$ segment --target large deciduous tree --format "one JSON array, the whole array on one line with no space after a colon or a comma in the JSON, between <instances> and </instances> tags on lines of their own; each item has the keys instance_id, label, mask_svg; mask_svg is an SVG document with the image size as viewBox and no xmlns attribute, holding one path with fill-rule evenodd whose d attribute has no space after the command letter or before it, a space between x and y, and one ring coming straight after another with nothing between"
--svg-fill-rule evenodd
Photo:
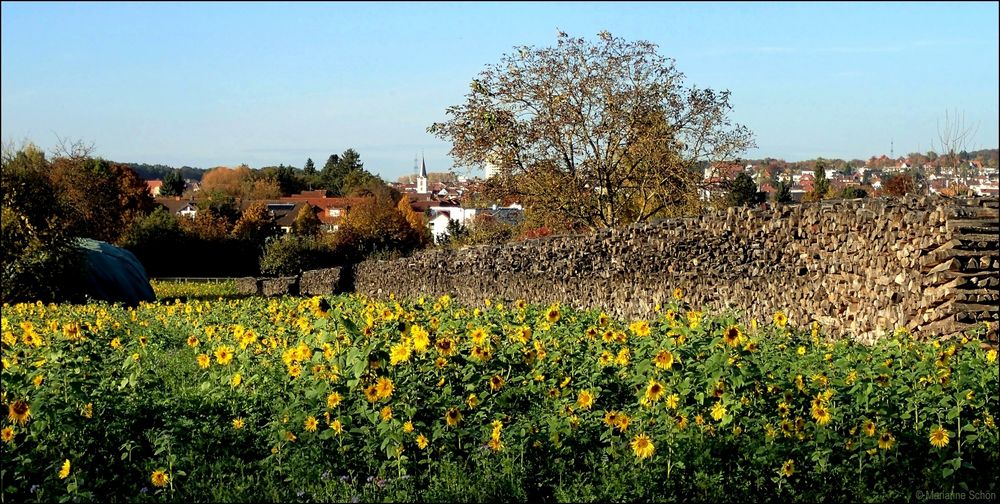
<instances>
[{"instance_id":1,"label":"large deciduous tree","mask_svg":"<svg viewBox=\"0 0 1000 504\"><path fill-rule=\"evenodd\" d=\"M695 168L700 164L729 160L754 145L750 131L729 121L730 92L686 86L673 60L658 55L656 45L645 41L629 42L603 31L595 43L560 33L556 47L521 47L481 72L473 82L464 104L447 108L448 120L431 126L428 131L453 143L451 154L459 166L477 167L489 163L499 167L500 176L494 186L497 192L524 200L534 211L550 214L568 223L604 227L647 220L686 202L696 195L700 178Z\"/></svg>"}]
</instances>

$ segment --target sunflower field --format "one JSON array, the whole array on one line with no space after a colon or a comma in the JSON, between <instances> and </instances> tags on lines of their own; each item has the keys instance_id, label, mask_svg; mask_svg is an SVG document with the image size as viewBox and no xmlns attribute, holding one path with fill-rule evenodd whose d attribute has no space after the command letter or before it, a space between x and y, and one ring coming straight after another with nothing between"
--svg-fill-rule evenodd
<instances>
[{"instance_id":1,"label":"sunflower field","mask_svg":"<svg viewBox=\"0 0 1000 504\"><path fill-rule=\"evenodd\" d=\"M989 326L947 342L920 342L902 330L873 346L828 340L817 324L799 326L779 312L770 320L739 324L735 313L707 314L685 304L680 293L652 319L619 321L598 311L486 301L463 307L447 297L406 301L352 296L170 300L128 308L109 304L4 306L2 318L2 437L0 463L4 501L512 501L843 500L916 501L937 491L996 496L999 452L996 418L1000 411L997 351L980 343Z\"/></svg>"}]
</instances>

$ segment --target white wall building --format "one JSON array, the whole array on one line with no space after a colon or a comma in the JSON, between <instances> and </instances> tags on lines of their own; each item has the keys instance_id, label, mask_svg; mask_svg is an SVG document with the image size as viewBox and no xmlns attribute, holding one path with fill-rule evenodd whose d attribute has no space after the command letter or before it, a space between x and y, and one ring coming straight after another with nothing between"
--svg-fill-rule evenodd
<instances>
[{"instance_id":1,"label":"white wall building","mask_svg":"<svg viewBox=\"0 0 1000 504\"><path fill-rule=\"evenodd\" d=\"M489 214L506 221L513 221L523 214L523 207L518 204L513 204L507 207L499 207L495 205L490 208L467 208L447 206L430 206L430 219L428 223L435 243L439 243L442 238L449 235L447 228L450 221L456 221L463 226L471 227L476 216L482 214Z\"/></svg>"}]
</instances>

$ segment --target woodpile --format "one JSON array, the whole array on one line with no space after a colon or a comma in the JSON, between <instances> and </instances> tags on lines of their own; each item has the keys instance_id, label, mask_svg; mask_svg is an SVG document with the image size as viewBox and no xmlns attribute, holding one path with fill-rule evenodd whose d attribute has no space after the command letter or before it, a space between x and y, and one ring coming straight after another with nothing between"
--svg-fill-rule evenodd
<instances>
[{"instance_id":1,"label":"woodpile","mask_svg":"<svg viewBox=\"0 0 1000 504\"><path fill-rule=\"evenodd\" d=\"M999 251L1000 217L997 200L924 197L895 200L871 199L829 201L764 209L729 209L689 219L674 219L580 236L558 236L502 245L486 245L458 250L432 250L410 257L387 261L367 261L354 266L353 289L366 295L413 297L449 294L455 299L475 304L485 298L510 301L521 299L537 303L558 302L578 308L599 308L622 318L652 317L656 304L666 304L675 288L683 290L685 300L701 310L733 310L744 320L770 321L775 311L783 311L798 326L820 321L826 333L871 341L902 327L925 337L951 336L980 321L998 322ZM323 283L315 292L330 293Z\"/></svg>"}]
</instances>

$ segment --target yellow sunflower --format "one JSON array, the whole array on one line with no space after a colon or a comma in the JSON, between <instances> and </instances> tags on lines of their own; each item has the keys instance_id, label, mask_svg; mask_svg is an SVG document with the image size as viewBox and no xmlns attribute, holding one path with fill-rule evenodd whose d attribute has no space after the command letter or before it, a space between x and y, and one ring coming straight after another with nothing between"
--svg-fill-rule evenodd
<instances>
[{"instance_id":1,"label":"yellow sunflower","mask_svg":"<svg viewBox=\"0 0 1000 504\"><path fill-rule=\"evenodd\" d=\"M218 348L215 352L215 356L217 361L220 365L228 365L232 361L233 357L233 351L232 347L228 346L223 346Z\"/></svg>"},{"instance_id":2,"label":"yellow sunflower","mask_svg":"<svg viewBox=\"0 0 1000 504\"><path fill-rule=\"evenodd\" d=\"M660 350L657 354L654 359L655 364L658 368L667 369L671 368L674 362L674 358L673 354L669 351L665 350Z\"/></svg>"},{"instance_id":3,"label":"yellow sunflower","mask_svg":"<svg viewBox=\"0 0 1000 504\"><path fill-rule=\"evenodd\" d=\"M877 443L879 448L885 450L891 449L895 442L894 436L890 433L886 431L881 434L879 438Z\"/></svg>"},{"instance_id":4,"label":"yellow sunflower","mask_svg":"<svg viewBox=\"0 0 1000 504\"><path fill-rule=\"evenodd\" d=\"M636 457L641 460L648 458L653 455L655 448L649 437L645 434L640 434L633 439L631 446Z\"/></svg>"},{"instance_id":5,"label":"yellow sunflower","mask_svg":"<svg viewBox=\"0 0 1000 504\"><path fill-rule=\"evenodd\" d=\"M665 392L664 386L659 382L654 379L651 379L648 384L643 398L642 400L643 404L648 404L656 402L660 399Z\"/></svg>"},{"instance_id":6,"label":"yellow sunflower","mask_svg":"<svg viewBox=\"0 0 1000 504\"><path fill-rule=\"evenodd\" d=\"M774 314L773 319L775 325L780 328L784 328L788 322L788 318L783 312L779 311Z\"/></svg>"},{"instance_id":7,"label":"yellow sunflower","mask_svg":"<svg viewBox=\"0 0 1000 504\"><path fill-rule=\"evenodd\" d=\"M13 440L16 434L13 428L8 426L0 430L0 440L7 443L11 443Z\"/></svg>"},{"instance_id":8,"label":"yellow sunflower","mask_svg":"<svg viewBox=\"0 0 1000 504\"><path fill-rule=\"evenodd\" d=\"M58 475L60 479L64 479L68 477L70 473L71 469L71 464L68 458L63 463L59 472Z\"/></svg>"},{"instance_id":9,"label":"yellow sunflower","mask_svg":"<svg viewBox=\"0 0 1000 504\"><path fill-rule=\"evenodd\" d=\"M940 425L931 431L929 438L931 444L938 448L942 448L948 445L950 440L949 433Z\"/></svg>"},{"instance_id":10,"label":"yellow sunflower","mask_svg":"<svg viewBox=\"0 0 1000 504\"><path fill-rule=\"evenodd\" d=\"M828 409L823 405L813 405L811 412L812 417L814 418L818 425L824 426L830 423L832 417Z\"/></svg>"},{"instance_id":11,"label":"yellow sunflower","mask_svg":"<svg viewBox=\"0 0 1000 504\"><path fill-rule=\"evenodd\" d=\"M151 477L151 481L154 486L159 487L166 487L169 481L169 475L167 475L165 471L161 469L157 469L152 473Z\"/></svg>"},{"instance_id":12,"label":"yellow sunflower","mask_svg":"<svg viewBox=\"0 0 1000 504\"><path fill-rule=\"evenodd\" d=\"M435 345L439 353L444 356L450 356L454 354L456 350L456 345L454 341L450 338L445 337L437 340Z\"/></svg>"},{"instance_id":13,"label":"yellow sunflower","mask_svg":"<svg viewBox=\"0 0 1000 504\"><path fill-rule=\"evenodd\" d=\"M547 323L553 324L559 321L561 316L558 304L554 304L547 309L545 315Z\"/></svg>"},{"instance_id":14,"label":"yellow sunflower","mask_svg":"<svg viewBox=\"0 0 1000 504\"><path fill-rule=\"evenodd\" d=\"M592 406L594 402L594 397L592 393L588 390L584 390L579 393L577 403L581 408L585 410L589 410Z\"/></svg>"},{"instance_id":15,"label":"yellow sunflower","mask_svg":"<svg viewBox=\"0 0 1000 504\"><path fill-rule=\"evenodd\" d=\"M792 459L788 459L783 465L781 469L781 475L785 477L791 477L795 471L794 466L794 462Z\"/></svg>"},{"instance_id":16,"label":"yellow sunflower","mask_svg":"<svg viewBox=\"0 0 1000 504\"><path fill-rule=\"evenodd\" d=\"M731 347L736 347L739 343L743 335L741 329L735 325L731 325L724 330L723 336L723 340L725 344Z\"/></svg>"},{"instance_id":17,"label":"yellow sunflower","mask_svg":"<svg viewBox=\"0 0 1000 504\"><path fill-rule=\"evenodd\" d=\"M245 425L245 421L240 417L239 417L232 419L232 425L235 430L239 430L243 429Z\"/></svg>"},{"instance_id":18,"label":"yellow sunflower","mask_svg":"<svg viewBox=\"0 0 1000 504\"><path fill-rule=\"evenodd\" d=\"M417 436L416 441L417 444L419 449L423 450L424 449L428 446L429 442L427 438L422 434L421 434Z\"/></svg>"},{"instance_id":19,"label":"yellow sunflower","mask_svg":"<svg viewBox=\"0 0 1000 504\"><path fill-rule=\"evenodd\" d=\"M862 428L867 437L872 437L875 435L876 429L876 424L871 420L866 420L863 425Z\"/></svg>"},{"instance_id":20,"label":"yellow sunflower","mask_svg":"<svg viewBox=\"0 0 1000 504\"><path fill-rule=\"evenodd\" d=\"M448 426L455 426L460 422L462 418L461 414L457 408L450 408L446 413L445 418Z\"/></svg>"},{"instance_id":21,"label":"yellow sunflower","mask_svg":"<svg viewBox=\"0 0 1000 504\"><path fill-rule=\"evenodd\" d=\"M712 418L717 421L721 421L725 416L727 412L725 407L720 403L722 402L718 402L712 407L711 414Z\"/></svg>"},{"instance_id":22,"label":"yellow sunflower","mask_svg":"<svg viewBox=\"0 0 1000 504\"><path fill-rule=\"evenodd\" d=\"M404 341L392 347L390 354L390 364L394 366L409 360L411 356L411 347L408 340L404 340Z\"/></svg>"},{"instance_id":23,"label":"yellow sunflower","mask_svg":"<svg viewBox=\"0 0 1000 504\"><path fill-rule=\"evenodd\" d=\"M310 416L305 419L304 424L304 430L308 432L314 432L317 430L318 422L314 416Z\"/></svg>"},{"instance_id":24,"label":"yellow sunflower","mask_svg":"<svg viewBox=\"0 0 1000 504\"><path fill-rule=\"evenodd\" d=\"M389 398L393 394L394 390L393 382L389 378L385 377L380 377L375 385L378 398L381 399Z\"/></svg>"},{"instance_id":25,"label":"yellow sunflower","mask_svg":"<svg viewBox=\"0 0 1000 504\"><path fill-rule=\"evenodd\" d=\"M26 401L20 399L9 404L8 409L9 409L8 418L11 422L15 422L19 424L24 425L31 416L31 412L30 407Z\"/></svg>"},{"instance_id":26,"label":"yellow sunflower","mask_svg":"<svg viewBox=\"0 0 1000 504\"><path fill-rule=\"evenodd\" d=\"M490 387L493 392L500 390L504 384L504 379L498 375L494 375L490 380Z\"/></svg>"}]
</instances>

